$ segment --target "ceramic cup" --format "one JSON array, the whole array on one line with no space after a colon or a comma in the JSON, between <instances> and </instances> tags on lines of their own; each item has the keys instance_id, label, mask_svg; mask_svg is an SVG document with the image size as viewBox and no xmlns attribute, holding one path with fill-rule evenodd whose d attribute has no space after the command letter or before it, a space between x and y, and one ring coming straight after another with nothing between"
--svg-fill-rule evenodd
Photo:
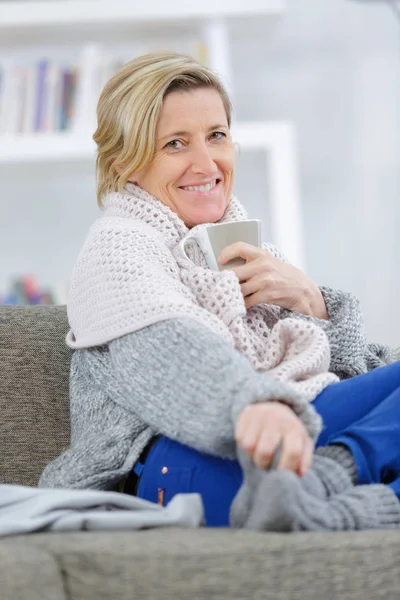
<instances>
[{"instance_id":1,"label":"ceramic cup","mask_svg":"<svg viewBox=\"0 0 400 600\"><path fill-rule=\"evenodd\" d=\"M241 241L259 247L261 246L261 221L254 219L245 220L207 225L198 229L192 234L187 235L180 243L180 249L185 255L185 244L190 239L194 239L201 249L206 259L209 268L216 271L220 271L244 264L246 261L239 257L234 259L223 265L218 264L218 258L224 248L232 244Z\"/></svg>"}]
</instances>

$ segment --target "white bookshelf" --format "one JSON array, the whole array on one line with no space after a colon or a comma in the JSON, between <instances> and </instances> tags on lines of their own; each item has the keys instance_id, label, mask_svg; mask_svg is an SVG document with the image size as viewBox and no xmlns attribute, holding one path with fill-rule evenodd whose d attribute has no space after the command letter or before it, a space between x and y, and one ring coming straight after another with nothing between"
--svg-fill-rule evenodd
<instances>
[{"instance_id":1,"label":"white bookshelf","mask_svg":"<svg viewBox=\"0 0 400 600\"><path fill-rule=\"evenodd\" d=\"M148 0L140 3L135 0L50 0L38 2L34 1L0 2L0 65L5 56L43 55L48 47L54 53L60 48L79 56L79 65L85 85L79 85L75 118L70 130L59 133L11 134L0 135L0 174L8 169L24 169L32 173L36 165L39 172L78 162L92 176L96 150L92 141L95 102L88 83L90 79L90 58L115 44L135 44L137 49L142 41L154 36L158 39L198 34L207 45L208 63L222 78L234 100L235 79L231 64L231 45L237 37L246 38L252 44L256 44L257 36L271 35L286 7L286 0L204 0L197 2L190 0ZM268 180L266 201L270 209L273 239L300 267L304 262L301 234L301 213L294 131L290 123L237 123L233 126L233 135L243 151L254 150L264 152ZM0 228L11 228L13 224L2 221ZM287 214L294 215L289 226Z\"/></svg>"},{"instance_id":2,"label":"white bookshelf","mask_svg":"<svg viewBox=\"0 0 400 600\"><path fill-rule=\"evenodd\" d=\"M0 64L11 71L19 61L31 63L34 55L42 57L49 53L61 61L65 60L65 55L73 57L73 63L80 70L74 119L79 130L85 125L89 130L94 128L94 110L99 90L90 96L91 89L87 84L95 69L95 65L108 58L107 53L117 52L124 62L147 50L151 39L150 49L167 48L176 39L179 51L194 53L194 43L206 49L206 59L209 66L220 75L230 94L234 96L234 80L231 63L231 44L235 36L248 36L250 44L259 35L266 37L284 11L286 0L205 0L200 3L190 0L148 0L140 4L135 0L92 0L22 1L4 2L0 2ZM15 129L11 126L2 130L0 119L0 135ZM179 48L180 40L184 40L183 48Z\"/></svg>"}]
</instances>

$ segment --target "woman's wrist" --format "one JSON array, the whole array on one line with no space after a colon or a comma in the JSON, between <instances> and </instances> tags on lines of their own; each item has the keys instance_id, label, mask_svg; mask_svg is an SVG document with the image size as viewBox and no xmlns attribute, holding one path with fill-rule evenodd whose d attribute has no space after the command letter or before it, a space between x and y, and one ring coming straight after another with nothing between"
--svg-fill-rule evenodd
<instances>
[{"instance_id":1,"label":"woman's wrist","mask_svg":"<svg viewBox=\"0 0 400 600\"><path fill-rule=\"evenodd\" d=\"M293 307L293 311L309 316L323 320L328 320L329 318L324 298L319 288L316 285L311 288L309 287L305 288L301 300L297 306Z\"/></svg>"},{"instance_id":2,"label":"woman's wrist","mask_svg":"<svg viewBox=\"0 0 400 600\"><path fill-rule=\"evenodd\" d=\"M311 306L312 316L319 319L324 320L328 320L329 316L324 298L319 288L317 286L315 293L311 302Z\"/></svg>"},{"instance_id":3,"label":"woman's wrist","mask_svg":"<svg viewBox=\"0 0 400 600\"><path fill-rule=\"evenodd\" d=\"M297 306L293 306L292 310L308 317L312 317L326 321L329 319L328 311L326 307L325 301L320 289L316 285L314 289L308 287L304 289L301 299Z\"/></svg>"}]
</instances>

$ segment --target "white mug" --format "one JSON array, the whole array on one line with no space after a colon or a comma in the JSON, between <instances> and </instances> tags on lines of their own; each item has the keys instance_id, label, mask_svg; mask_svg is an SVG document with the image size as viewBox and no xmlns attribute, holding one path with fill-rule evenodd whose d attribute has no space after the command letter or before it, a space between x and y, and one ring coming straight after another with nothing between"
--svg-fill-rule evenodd
<instances>
[{"instance_id":1,"label":"white mug","mask_svg":"<svg viewBox=\"0 0 400 600\"><path fill-rule=\"evenodd\" d=\"M200 227L192 234L189 233L186 237L182 239L179 245L180 250L186 257L185 248L185 244L189 239L193 239L200 247L206 259L209 268L215 271L220 271L244 264L246 261L239 257L234 259L223 265L218 264L218 258L224 248L239 241L247 243L257 247L261 247L261 221L254 219L245 220L222 223L211 224Z\"/></svg>"}]
</instances>

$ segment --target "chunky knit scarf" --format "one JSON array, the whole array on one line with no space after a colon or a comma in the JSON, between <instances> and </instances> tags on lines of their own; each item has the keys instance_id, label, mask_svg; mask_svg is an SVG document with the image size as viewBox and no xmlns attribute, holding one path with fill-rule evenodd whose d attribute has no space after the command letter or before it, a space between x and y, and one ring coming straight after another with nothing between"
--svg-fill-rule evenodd
<instances>
[{"instance_id":1,"label":"chunky knit scarf","mask_svg":"<svg viewBox=\"0 0 400 600\"><path fill-rule=\"evenodd\" d=\"M280 307L264 304L246 309L239 282L235 274L229 270L217 272L208 269L204 256L195 241L189 239L185 245L185 254L179 247L179 242L198 228L189 230L181 219L161 202L133 184L127 184L124 193L111 193L104 198L102 216L94 222L73 269L68 292L67 309L71 329L67 335L67 344L72 348L82 348L103 345L114 339L163 320L184 317L195 319L221 336L247 357L257 371L267 371L276 378L290 382L310 401L325 387L338 379L329 371L330 353L327 337L321 328L311 322L290 318L280 320ZM246 211L233 196L220 223L247 219ZM270 245L263 246L277 258L282 258L277 249Z\"/></svg>"}]
</instances>

